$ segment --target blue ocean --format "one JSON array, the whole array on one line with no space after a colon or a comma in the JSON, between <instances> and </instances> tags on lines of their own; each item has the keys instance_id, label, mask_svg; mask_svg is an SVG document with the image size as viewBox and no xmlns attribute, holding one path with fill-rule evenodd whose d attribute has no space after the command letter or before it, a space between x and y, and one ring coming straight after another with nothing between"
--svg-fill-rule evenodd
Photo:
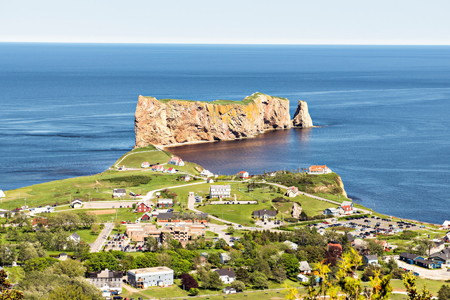
<instances>
[{"instance_id":1,"label":"blue ocean","mask_svg":"<svg viewBox=\"0 0 450 300\"><path fill-rule=\"evenodd\" d=\"M184 159L196 162L216 173L231 174L243 170L255 173L272 170L295 169L313 164L325 164L342 177L349 196L364 205L386 214L438 223L450 218L447 209L450 203L450 47L418 46L335 46L197 45L40 44L0 43L0 189L7 190L52 180L103 172L134 145L134 113L139 95L209 101L217 99L240 100L256 91L291 99L291 116L299 99L307 101L312 119L317 128L267 132L254 139L183 146L169 149Z\"/></svg>"}]
</instances>

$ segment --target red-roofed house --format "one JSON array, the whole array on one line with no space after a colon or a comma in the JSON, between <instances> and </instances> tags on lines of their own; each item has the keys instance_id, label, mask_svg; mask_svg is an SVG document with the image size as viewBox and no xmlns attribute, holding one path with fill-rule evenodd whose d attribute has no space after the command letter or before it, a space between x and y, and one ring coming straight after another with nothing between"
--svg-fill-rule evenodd
<instances>
[{"instance_id":1,"label":"red-roofed house","mask_svg":"<svg viewBox=\"0 0 450 300\"><path fill-rule=\"evenodd\" d=\"M143 162L141 165L142 168L148 168L150 166L149 162Z\"/></svg>"},{"instance_id":2,"label":"red-roofed house","mask_svg":"<svg viewBox=\"0 0 450 300\"><path fill-rule=\"evenodd\" d=\"M243 179L248 178L249 178L249 173L245 171L242 171L237 174L240 178L245 178Z\"/></svg>"},{"instance_id":3,"label":"red-roofed house","mask_svg":"<svg viewBox=\"0 0 450 300\"><path fill-rule=\"evenodd\" d=\"M148 212L147 212L143 214L140 219L142 221L147 221L151 220L152 217L150 213Z\"/></svg>"},{"instance_id":4,"label":"red-roofed house","mask_svg":"<svg viewBox=\"0 0 450 300\"><path fill-rule=\"evenodd\" d=\"M309 174L317 175L320 174L327 174L332 173L331 169L330 169L325 165L313 165L309 167L308 175Z\"/></svg>"},{"instance_id":5,"label":"red-roofed house","mask_svg":"<svg viewBox=\"0 0 450 300\"><path fill-rule=\"evenodd\" d=\"M139 202L138 204L137 202L136 208L137 212L151 212L152 210L152 209L151 205L150 205L145 202Z\"/></svg>"},{"instance_id":6,"label":"red-roofed house","mask_svg":"<svg viewBox=\"0 0 450 300\"><path fill-rule=\"evenodd\" d=\"M158 171L163 172L165 170L163 166L161 165L156 165L152 167L153 172L154 171Z\"/></svg>"},{"instance_id":7,"label":"red-roofed house","mask_svg":"<svg viewBox=\"0 0 450 300\"><path fill-rule=\"evenodd\" d=\"M183 160L181 158L177 157L172 157L169 162L171 164L179 166L183 166L185 165Z\"/></svg>"},{"instance_id":8,"label":"red-roofed house","mask_svg":"<svg viewBox=\"0 0 450 300\"><path fill-rule=\"evenodd\" d=\"M344 206L339 206L337 209L339 213L339 214L344 215L348 215L353 213L353 207L349 205L342 205Z\"/></svg>"},{"instance_id":9,"label":"red-roofed house","mask_svg":"<svg viewBox=\"0 0 450 300\"><path fill-rule=\"evenodd\" d=\"M169 167L171 168L167 169L167 173L171 173L172 174L176 173L176 171L173 167Z\"/></svg>"}]
</instances>

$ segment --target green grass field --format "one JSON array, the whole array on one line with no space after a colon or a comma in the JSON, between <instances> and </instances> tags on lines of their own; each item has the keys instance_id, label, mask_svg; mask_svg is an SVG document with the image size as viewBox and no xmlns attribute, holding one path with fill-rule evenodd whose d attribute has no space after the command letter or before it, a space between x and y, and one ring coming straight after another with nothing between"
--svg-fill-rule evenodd
<instances>
[{"instance_id":1,"label":"green grass field","mask_svg":"<svg viewBox=\"0 0 450 300\"><path fill-rule=\"evenodd\" d=\"M89 244L93 243L99 235L100 231L96 234L95 234L90 230L92 229L82 229L80 230L76 230L75 232L79 235L82 240ZM72 231L71 234L73 233Z\"/></svg>"}]
</instances>

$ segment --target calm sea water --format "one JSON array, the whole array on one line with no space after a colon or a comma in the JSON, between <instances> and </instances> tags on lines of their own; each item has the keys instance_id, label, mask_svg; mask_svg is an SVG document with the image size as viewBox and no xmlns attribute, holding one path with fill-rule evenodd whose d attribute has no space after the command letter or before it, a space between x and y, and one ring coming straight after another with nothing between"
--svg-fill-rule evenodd
<instances>
[{"instance_id":1,"label":"calm sea water","mask_svg":"<svg viewBox=\"0 0 450 300\"><path fill-rule=\"evenodd\" d=\"M177 147L170 150L187 160L194 161L215 172L223 174L235 173L243 169L255 173L272 170L306 167L312 164L325 164L342 176L348 194L362 204L388 214L434 222L450 218L447 208L450 203L450 117L450 47L314 46L221 46L189 45L94 45L72 44L0 44L0 189L7 190L51 180L102 172L134 145L134 112L139 94L163 97L203 100L226 99L240 100L256 91L290 98L292 116L298 99L308 101L312 120L321 128L268 132L254 139Z\"/></svg>"}]
</instances>

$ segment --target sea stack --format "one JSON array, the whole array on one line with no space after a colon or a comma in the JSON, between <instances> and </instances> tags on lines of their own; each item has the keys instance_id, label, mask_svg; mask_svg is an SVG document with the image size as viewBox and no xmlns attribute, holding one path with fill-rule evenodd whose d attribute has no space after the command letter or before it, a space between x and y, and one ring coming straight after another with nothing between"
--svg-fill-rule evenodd
<instances>
[{"instance_id":1,"label":"sea stack","mask_svg":"<svg viewBox=\"0 0 450 300\"><path fill-rule=\"evenodd\" d=\"M135 147L143 147L150 144L162 146L178 145L185 143L209 142L225 140L231 140L254 137L267 130L286 129L294 126L304 128L313 126L305 101L300 101L295 114L294 120L291 120L289 110L289 100L284 98L271 96L260 93L255 93L241 101L219 100L210 102L185 100L165 99L158 100L153 97L139 96L135 117L135 134L136 142Z\"/></svg>"}]
</instances>

